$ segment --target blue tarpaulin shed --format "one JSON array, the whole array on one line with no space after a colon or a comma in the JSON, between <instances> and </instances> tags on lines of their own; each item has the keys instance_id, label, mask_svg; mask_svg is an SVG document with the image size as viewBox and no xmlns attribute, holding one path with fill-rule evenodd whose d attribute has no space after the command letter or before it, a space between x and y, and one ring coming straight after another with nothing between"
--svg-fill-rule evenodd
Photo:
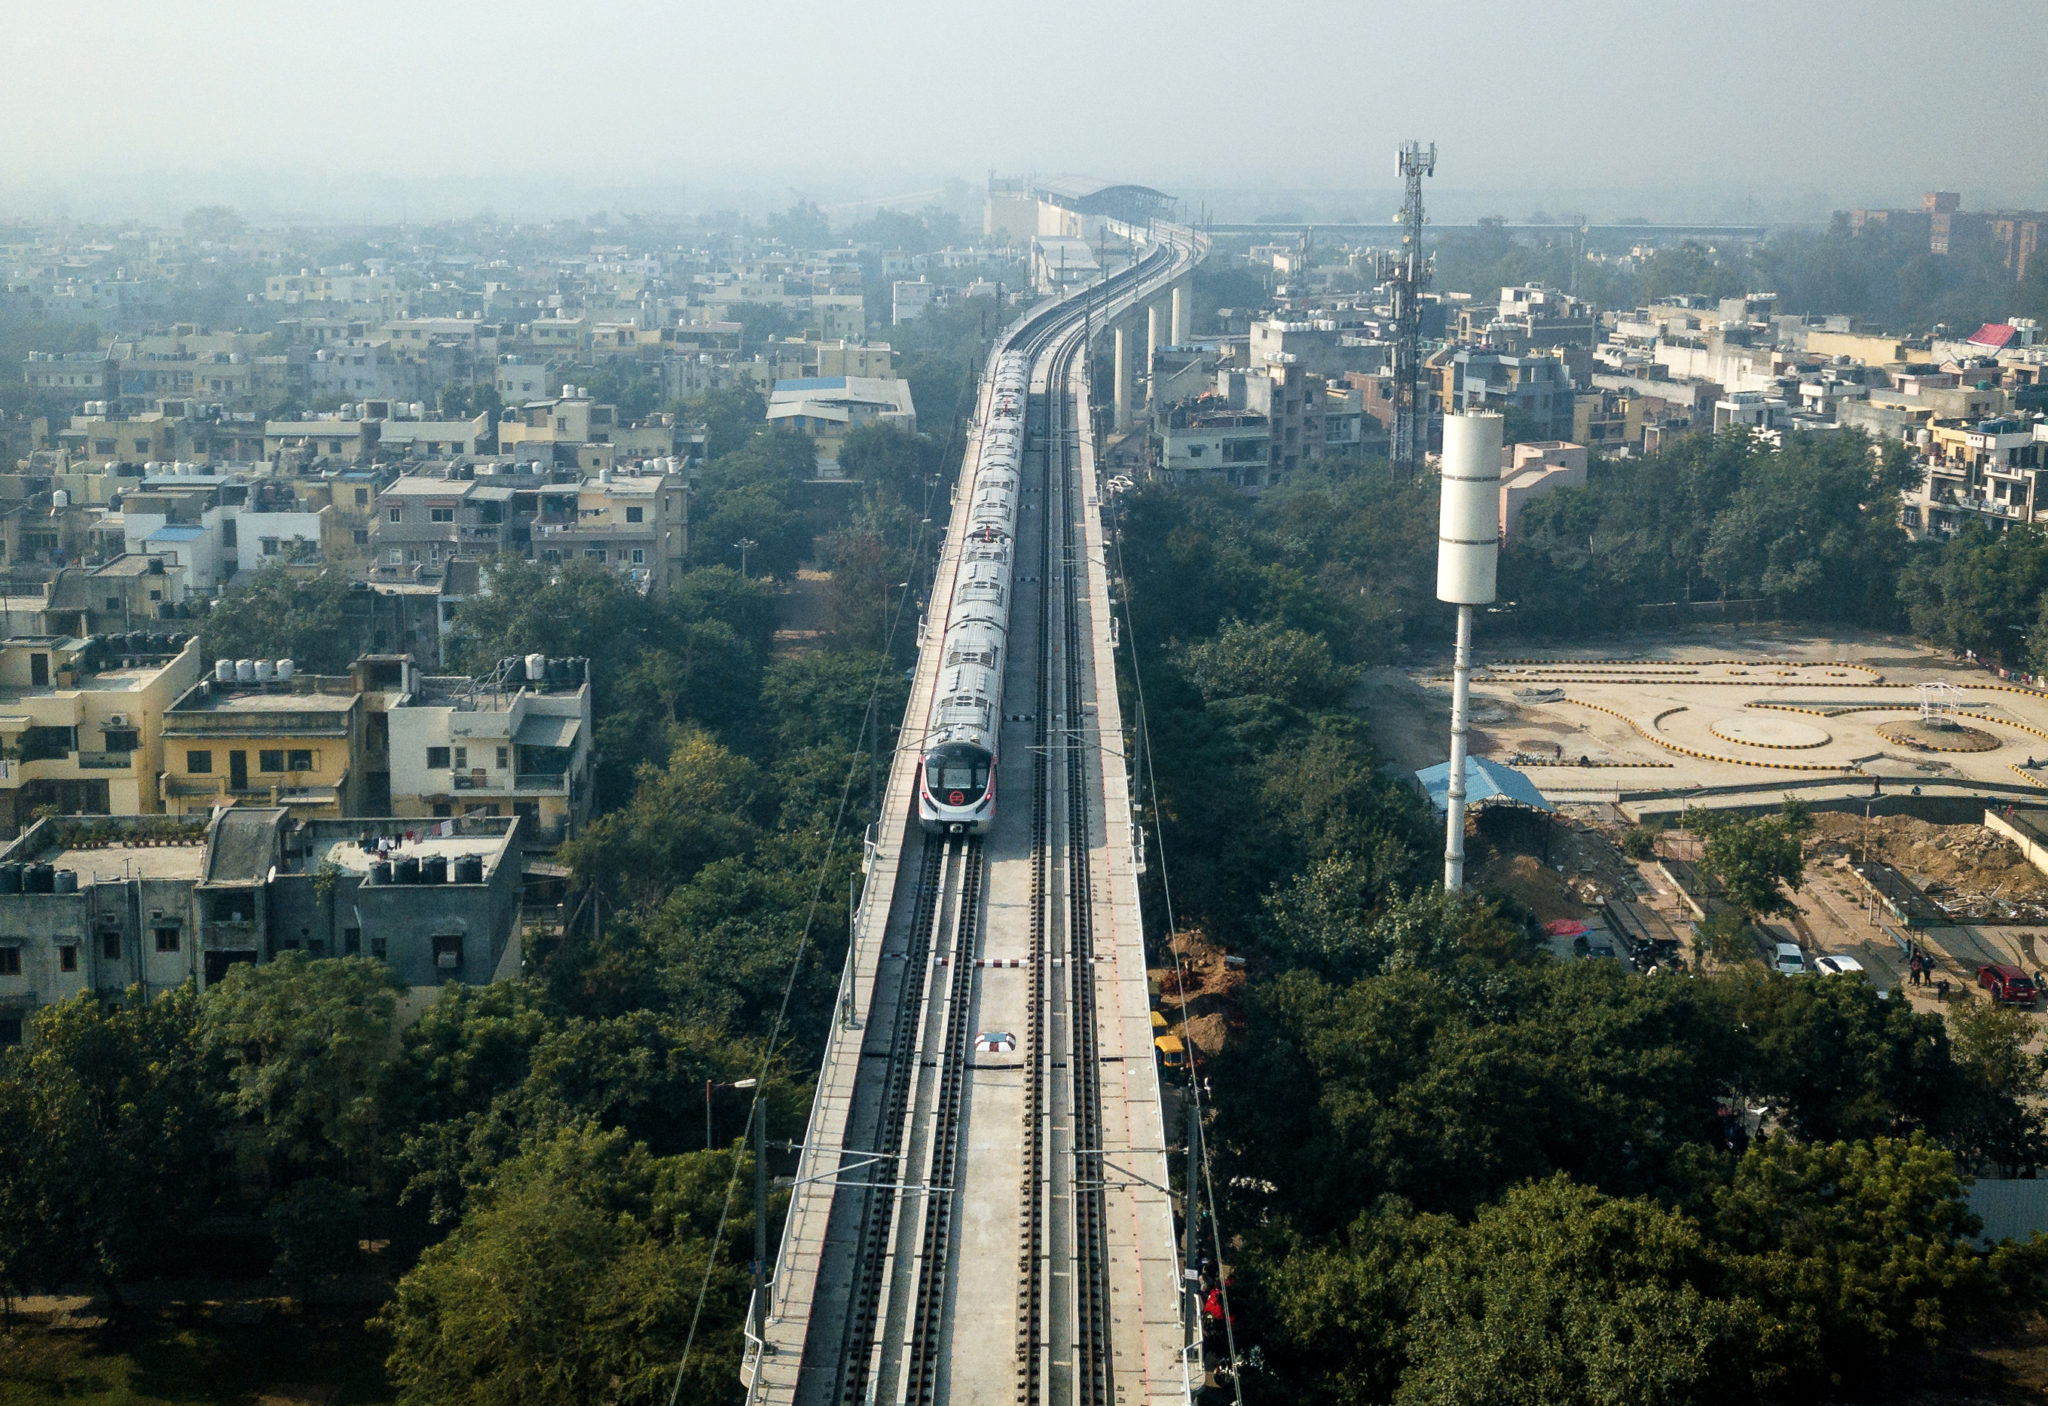
<instances>
[{"instance_id":1,"label":"blue tarpaulin shed","mask_svg":"<svg viewBox=\"0 0 2048 1406\"><path fill-rule=\"evenodd\" d=\"M1465 788L1467 805L1474 807L1493 802L1517 804L1548 812L1554 809L1534 784L1520 772L1501 764L1469 756L1466 760ZM1418 770L1415 774L1437 811L1446 811L1450 764L1444 763Z\"/></svg>"}]
</instances>

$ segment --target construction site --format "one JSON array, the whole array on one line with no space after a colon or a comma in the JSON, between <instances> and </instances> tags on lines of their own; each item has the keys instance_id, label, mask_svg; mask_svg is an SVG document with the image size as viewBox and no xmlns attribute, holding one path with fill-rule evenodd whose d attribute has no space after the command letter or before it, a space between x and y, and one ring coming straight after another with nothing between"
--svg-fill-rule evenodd
<instances>
[{"instance_id":1,"label":"construction site","mask_svg":"<svg viewBox=\"0 0 2048 1406\"><path fill-rule=\"evenodd\" d=\"M2004 963L2032 974L2048 964L2048 845L2033 844L2029 808L2048 805L2048 697L1897 637L1849 638L1760 630L1722 631L1631 652L1505 650L1477 659L1471 683L1470 755L1521 770L1558 810L1538 854L1526 842L1478 846L1475 886L1514 898L1547 928L1559 957L1614 956L1661 949L1696 967L1745 958L1748 951L1711 950L1694 935L1716 904L1692 863L1699 848L1680 826L1687 808L1764 813L1796 798L1814 811L1795 911L1751 930L1761 954L1780 942L1797 943L1809 963L1825 954L1852 956L1876 985L1918 1003L1978 999L1978 969ZM1391 769L1407 773L1439 760L1451 703L1448 671L1428 665L1369 673L1357 696ZM1657 837L1632 860L1620 848L1630 830ZM1909 984L1908 959L1916 953L1932 966L1925 985Z\"/></svg>"}]
</instances>

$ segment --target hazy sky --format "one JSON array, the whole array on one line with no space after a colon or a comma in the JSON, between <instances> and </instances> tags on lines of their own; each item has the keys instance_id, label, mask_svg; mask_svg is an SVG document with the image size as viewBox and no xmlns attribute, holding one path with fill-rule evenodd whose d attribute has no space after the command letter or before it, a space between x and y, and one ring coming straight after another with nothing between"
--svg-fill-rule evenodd
<instances>
[{"instance_id":1,"label":"hazy sky","mask_svg":"<svg viewBox=\"0 0 2048 1406\"><path fill-rule=\"evenodd\" d=\"M2047 7L2032 0L1718 3L1411 3L1161 0L740 0L615 3L610 0L350 0L342 5L216 0L67 0L8 13L0 97L0 214L55 201L118 206L121 175L140 193L284 190L292 201L420 198L515 207L526 191L624 190L783 199L792 188L825 201L908 194L988 173L1081 172L1184 192L1260 185L1379 193L1392 183L1392 149L1408 135L1438 142L1440 191L1801 192L1840 204L1909 200L1926 187L1960 188L1971 207L2048 200Z\"/></svg>"}]
</instances>

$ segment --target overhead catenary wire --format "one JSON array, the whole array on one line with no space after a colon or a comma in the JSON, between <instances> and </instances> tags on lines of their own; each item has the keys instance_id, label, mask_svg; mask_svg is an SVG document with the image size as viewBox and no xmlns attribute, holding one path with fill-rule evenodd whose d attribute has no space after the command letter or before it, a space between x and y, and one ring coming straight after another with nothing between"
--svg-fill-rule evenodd
<instances>
[{"instance_id":1,"label":"overhead catenary wire","mask_svg":"<svg viewBox=\"0 0 2048 1406\"><path fill-rule=\"evenodd\" d=\"M1116 552L1118 577L1123 581L1124 636L1130 643L1129 664L1136 696L1140 759L1144 785L1154 819L1153 839L1158 851L1167 948L1173 960L1178 987L1185 992L1185 970L1180 953L1174 948L1173 935L1176 929L1164 828L1164 813L1158 802L1158 787L1139 657L1140 651L1131 611L1129 579L1122 551L1122 499L1117 495L1116 531L1110 535ZM1207 1206L1218 1277L1218 1286L1228 1355L1234 1362L1238 1355L1217 1211L1208 1137L1198 1139L1203 1188L1199 1200ZM1196 1110L1196 1127L1203 1126L1204 1106L1192 1051L1187 1063L1187 1090ZM1234 1403L1243 1406L1241 1371L1233 1370L1231 1379ZM1188 1214L1197 1214L1197 1188L1187 1188ZM1198 1319L1192 1327L1199 1341L1201 1326Z\"/></svg>"},{"instance_id":2,"label":"overhead catenary wire","mask_svg":"<svg viewBox=\"0 0 2048 1406\"><path fill-rule=\"evenodd\" d=\"M848 766L831 829L806 910L805 922L763 1051L749 1112L750 1119L760 1117L767 1079L799 976L857 780L868 759L858 747ZM722 1208L701 1279L683 1349L668 1397L668 1406L676 1406L698 1334L711 1280L716 1270L741 1177L746 1149L745 1139L736 1144ZM862 735L866 739L869 727L880 728L875 713L883 683L894 666L892 648L915 593L906 589L883 637L881 655L869 691ZM930 503L935 486L927 485L925 513L913 542L912 571L923 560L930 528ZM751 1402L755 1387L750 1383L746 1397Z\"/></svg>"}]
</instances>

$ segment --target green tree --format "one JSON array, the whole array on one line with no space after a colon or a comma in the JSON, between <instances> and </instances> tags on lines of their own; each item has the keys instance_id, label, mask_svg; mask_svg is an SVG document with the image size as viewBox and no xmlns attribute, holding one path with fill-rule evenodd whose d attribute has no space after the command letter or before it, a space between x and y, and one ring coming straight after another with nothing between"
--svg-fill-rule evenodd
<instances>
[{"instance_id":1,"label":"green tree","mask_svg":"<svg viewBox=\"0 0 2048 1406\"><path fill-rule=\"evenodd\" d=\"M1335 665L1328 642L1322 636L1270 622L1255 624L1234 620L1226 624L1215 639L1188 649L1186 667L1191 683L1210 701L1259 693L1297 707L1322 707L1337 703L1353 680L1351 673Z\"/></svg>"},{"instance_id":2,"label":"green tree","mask_svg":"<svg viewBox=\"0 0 2048 1406\"><path fill-rule=\"evenodd\" d=\"M2011 1251L1986 1259L1967 1240L1978 1226L1967 1208L1951 1154L1922 1140L1881 1138L1869 1142L1806 1144L1786 1140L1752 1148L1702 1210L1736 1289L1764 1306L1779 1326L1762 1345L1783 1373L1786 1394L1800 1400L1843 1391L1859 1394L1895 1377L1902 1359L1925 1358L1958 1330L1982 1321L2009 1298L2024 1259Z\"/></svg>"},{"instance_id":3,"label":"green tree","mask_svg":"<svg viewBox=\"0 0 2048 1406\"><path fill-rule=\"evenodd\" d=\"M188 986L148 999L135 987L116 1008L103 1009L98 997L87 992L36 1013L30 1046L0 1052L0 1285L54 1289L88 1278L113 1291L202 1211L213 1189L204 1171L223 1126L220 1111L221 1068L199 1037L199 999Z\"/></svg>"},{"instance_id":4,"label":"green tree","mask_svg":"<svg viewBox=\"0 0 2048 1406\"><path fill-rule=\"evenodd\" d=\"M1682 817L1685 829L1707 840L1699 868L1719 884L1723 896L1747 917L1797 911L1788 891L1797 891L1803 879L1804 865L1801 837L1811 822L1803 812L1789 808L1780 814L1753 817L1689 808Z\"/></svg>"},{"instance_id":5,"label":"green tree","mask_svg":"<svg viewBox=\"0 0 2048 1406\"><path fill-rule=\"evenodd\" d=\"M1630 1406L1634 1403L1717 1403L1750 1395L1755 1388L1764 1315L1754 1300L1714 1292L1714 1253L1696 1221L1645 1200L1613 1199L1559 1176L1511 1190L1498 1204L1481 1208L1470 1225L1424 1263L1406 1336L1410 1365L1393 1400L1408 1406Z\"/></svg>"},{"instance_id":6,"label":"green tree","mask_svg":"<svg viewBox=\"0 0 2048 1406\"><path fill-rule=\"evenodd\" d=\"M762 800L758 767L722 746L699 728L675 728L665 767L643 765L630 803L593 821L583 835L564 845L562 853L582 885L597 885L612 904L650 908L707 863L746 852L760 835L754 812Z\"/></svg>"},{"instance_id":7,"label":"green tree","mask_svg":"<svg viewBox=\"0 0 2048 1406\"><path fill-rule=\"evenodd\" d=\"M451 1237L426 1251L378 1319L394 1342L387 1367L403 1403L438 1406L577 1406L599 1399L625 1406L667 1401L710 1251L708 1227L718 1216L729 1158L700 1153L658 1160L620 1134L571 1127L503 1167ZM681 1400L722 1400L737 1370L738 1329L747 1297L746 1277L728 1261L710 1268L711 1290ZM750 1234L748 1217L735 1216L729 1239Z\"/></svg>"},{"instance_id":8,"label":"green tree","mask_svg":"<svg viewBox=\"0 0 2048 1406\"><path fill-rule=\"evenodd\" d=\"M1993 1002L1967 1002L1950 1009L1947 1024L1963 1088L1948 1103L1948 1140L1968 1166L1980 1165L2003 1177L2018 1177L2027 1169L2048 1161L2048 1121L2044 1121L2042 1097L2048 1085L2048 1057L2032 1048L2036 1023L2020 1010Z\"/></svg>"},{"instance_id":9,"label":"green tree","mask_svg":"<svg viewBox=\"0 0 2048 1406\"><path fill-rule=\"evenodd\" d=\"M302 576L280 561L238 578L225 590L201 627L201 648L206 657L283 657L292 659L303 672L331 674L345 673L367 644L362 623L351 619L347 608L350 581L344 572L329 570Z\"/></svg>"},{"instance_id":10,"label":"green tree","mask_svg":"<svg viewBox=\"0 0 2048 1406\"><path fill-rule=\"evenodd\" d=\"M358 1262L362 1232L362 1195L356 1188L318 1177L298 1182L264 1208L265 1221L276 1247L275 1270L280 1279L294 1288L303 1308L310 1313L316 1285L349 1270Z\"/></svg>"},{"instance_id":11,"label":"green tree","mask_svg":"<svg viewBox=\"0 0 2048 1406\"><path fill-rule=\"evenodd\" d=\"M276 1165L323 1171L344 1178L374 1169L384 1134L377 1097L381 1073L392 1052L398 983L384 963L362 958L315 958L287 950L265 964L238 964L207 994L199 1029L206 1047L227 1064L231 1086L228 1107L260 1128L261 1146Z\"/></svg>"}]
</instances>

